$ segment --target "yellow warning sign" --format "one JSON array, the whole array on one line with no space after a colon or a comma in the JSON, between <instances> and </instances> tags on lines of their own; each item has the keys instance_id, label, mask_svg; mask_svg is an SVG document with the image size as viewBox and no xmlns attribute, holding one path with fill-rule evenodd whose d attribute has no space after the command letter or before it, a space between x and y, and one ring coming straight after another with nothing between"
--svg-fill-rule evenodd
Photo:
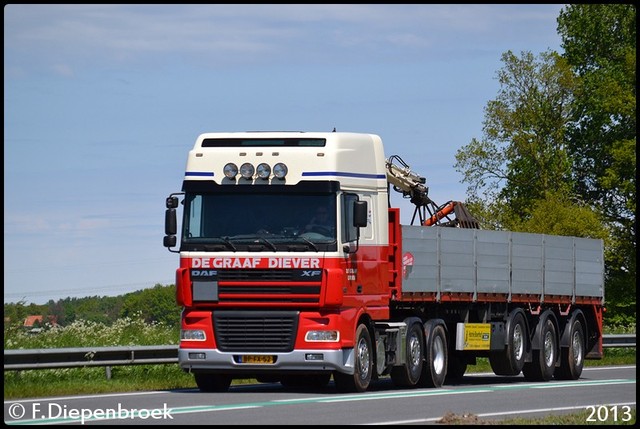
<instances>
[{"instance_id":1,"label":"yellow warning sign","mask_svg":"<svg viewBox=\"0 0 640 429\"><path fill-rule=\"evenodd\" d=\"M464 343L463 350L489 350L490 348L491 324L487 323L470 323L464 324Z\"/></svg>"}]
</instances>

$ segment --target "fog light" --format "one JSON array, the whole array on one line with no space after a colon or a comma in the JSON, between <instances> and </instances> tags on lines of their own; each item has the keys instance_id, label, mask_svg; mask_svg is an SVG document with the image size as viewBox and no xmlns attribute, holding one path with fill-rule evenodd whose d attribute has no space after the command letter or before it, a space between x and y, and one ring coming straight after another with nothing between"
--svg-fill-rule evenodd
<instances>
[{"instance_id":1,"label":"fog light","mask_svg":"<svg viewBox=\"0 0 640 429\"><path fill-rule=\"evenodd\" d=\"M323 361L324 359L324 355L321 353L306 353L305 356L305 360L310 361Z\"/></svg>"},{"instance_id":2,"label":"fog light","mask_svg":"<svg viewBox=\"0 0 640 429\"><path fill-rule=\"evenodd\" d=\"M189 359L200 360L205 360L206 358L206 354L204 353L188 353Z\"/></svg>"}]
</instances>

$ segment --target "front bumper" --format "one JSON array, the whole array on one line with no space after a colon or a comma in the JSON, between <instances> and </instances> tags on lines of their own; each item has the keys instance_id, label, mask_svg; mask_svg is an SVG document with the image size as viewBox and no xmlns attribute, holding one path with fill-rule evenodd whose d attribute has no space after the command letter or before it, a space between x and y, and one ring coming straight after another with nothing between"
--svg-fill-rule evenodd
<instances>
[{"instance_id":1,"label":"front bumper","mask_svg":"<svg viewBox=\"0 0 640 429\"><path fill-rule=\"evenodd\" d=\"M216 349L180 349L178 354L180 367L184 370L190 372L222 372L228 374L272 373L277 372L323 372L336 371L350 375L354 375L354 352L353 348L337 350L296 350L285 353L252 353L222 352ZM240 363L240 357L246 355L267 355L276 357L274 363L267 364L255 363Z\"/></svg>"}]
</instances>

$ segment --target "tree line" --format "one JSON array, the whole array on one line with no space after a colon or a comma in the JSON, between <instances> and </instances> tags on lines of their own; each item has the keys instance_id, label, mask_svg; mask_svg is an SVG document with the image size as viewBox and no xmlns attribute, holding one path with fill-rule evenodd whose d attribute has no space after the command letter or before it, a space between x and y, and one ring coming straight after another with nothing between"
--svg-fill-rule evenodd
<instances>
[{"instance_id":1,"label":"tree line","mask_svg":"<svg viewBox=\"0 0 640 429\"><path fill-rule=\"evenodd\" d=\"M483 228L597 238L603 239L605 246L605 294L608 320L621 325L635 323L636 308L636 10L633 4L578 4L564 6L557 19L557 29L562 41L563 54L551 50L536 55L526 51L518 54L508 51L501 56L504 66L496 73L500 88L496 98L486 104L482 135L457 151L455 169L463 175L463 183L467 183L467 205Z\"/></svg>"},{"instance_id":2,"label":"tree line","mask_svg":"<svg viewBox=\"0 0 640 429\"><path fill-rule=\"evenodd\" d=\"M161 323L171 327L178 327L180 323L180 314L181 310L176 303L176 285L165 285L157 284L152 288L145 289L113 297L109 296L93 296L78 298L69 297L55 301L51 300L46 304L41 305L21 303L4 303L4 310L5 324L22 324L26 317L35 315L42 316L46 324L50 316L54 316L55 323L61 326L66 326L76 321L81 320L99 323L109 326L117 320L123 318L140 319L149 324Z\"/></svg>"}]
</instances>

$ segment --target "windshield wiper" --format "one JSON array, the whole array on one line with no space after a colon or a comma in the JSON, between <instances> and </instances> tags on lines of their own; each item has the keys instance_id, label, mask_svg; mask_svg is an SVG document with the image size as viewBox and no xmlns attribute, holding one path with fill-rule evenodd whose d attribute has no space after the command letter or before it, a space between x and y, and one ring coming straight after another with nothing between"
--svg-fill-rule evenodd
<instances>
[{"instance_id":1,"label":"windshield wiper","mask_svg":"<svg viewBox=\"0 0 640 429\"><path fill-rule=\"evenodd\" d=\"M271 242L265 238L260 236L258 236L256 241L260 240L267 244L275 253L277 250L276 246Z\"/></svg>"},{"instance_id":2,"label":"windshield wiper","mask_svg":"<svg viewBox=\"0 0 640 429\"><path fill-rule=\"evenodd\" d=\"M296 238L299 238L305 241L308 245L312 247L314 251L318 252L318 247L311 241L305 237L301 236L296 236Z\"/></svg>"},{"instance_id":3,"label":"windshield wiper","mask_svg":"<svg viewBox=\"0 0 640 429\"><path fill-rule=\"evenodd\" d=\"M231 242L228 236L224 236L226 237L220 237L224 242L226 244L235 252L237 251L237 249L235 245Z\"/></svg>"}]
</instances>

